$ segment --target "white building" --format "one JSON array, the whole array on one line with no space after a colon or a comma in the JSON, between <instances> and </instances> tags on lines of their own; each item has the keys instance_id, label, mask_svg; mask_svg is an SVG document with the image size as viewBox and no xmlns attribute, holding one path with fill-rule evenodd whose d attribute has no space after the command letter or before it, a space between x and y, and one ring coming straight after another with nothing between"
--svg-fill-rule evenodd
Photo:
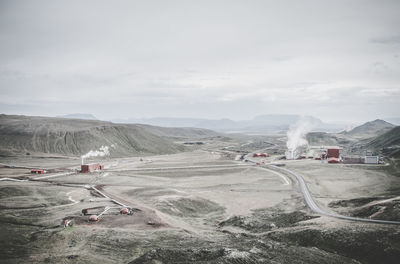
<instances>
[{"instance_id":1,"label":"white building","mask_svg":"<svg viewBox=\"0 0 400 264\"><path fill-rule=\"evenodd\" d=\"M365 156L364 159L364 163L367 164L378 164L379 162L379 156Z\"/></svg>"},{"instance_id":2,"label":"white building","mask_svg":"<svg viewBox=\"0 0 400 264\"><path fill-rule=\"evenodd\" d=\"M298 154L297 150L296 149L294 150L287 150L285 153L286 159L289 160L297 159L299 155Z\"/></svg>"}]
</instances>

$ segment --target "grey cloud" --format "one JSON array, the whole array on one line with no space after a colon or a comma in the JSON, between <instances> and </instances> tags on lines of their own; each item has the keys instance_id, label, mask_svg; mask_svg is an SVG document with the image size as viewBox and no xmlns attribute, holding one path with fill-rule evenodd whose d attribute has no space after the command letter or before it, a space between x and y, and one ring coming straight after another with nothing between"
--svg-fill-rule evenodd
<instances>
[{"instance_id":1,"label":"grey cloud","mask_svg":"<svg viewBox=\"0 0 400 264\"><path fill-rule=\"evenodd\" d=\"M398 116L400 68L395 56L398 52L400 16L400 1L357 0L344 2L332 1L182 1L40 1L5 1L0 2L0 112L49 115L66 114L70 112L87 112L101 118L168 116L242 119L269 113L299 113L318 116L324 119L370 119L382 116Z\"/></svg>"},{"instance_id":2,"label":"grey cloud","mask_svg":"<svg viewBox=\"0 0 400 264\"><path fill-rule=\"evenodd\" d=\"M393 36L389 36L376 38L372 38L371 41L373 43L382 44L399 45L400 43L400 35L397 35Z\"/></svg>"}]
</instances>

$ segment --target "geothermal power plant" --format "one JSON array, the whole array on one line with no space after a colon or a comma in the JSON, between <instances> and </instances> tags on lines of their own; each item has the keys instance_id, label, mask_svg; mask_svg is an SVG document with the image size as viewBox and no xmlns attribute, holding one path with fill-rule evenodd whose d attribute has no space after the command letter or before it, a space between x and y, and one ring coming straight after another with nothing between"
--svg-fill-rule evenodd
<instances>
[{"instance_id":1,"label":"geothermal power plant","mask_svg":"<svg viewBox=\"0 0 400 264\"><path fill-rule=\"evenodd\" d=\"M4 133L0 143L12 153L18 145L25 148L2 160L0 167L0 197L3 206L0 210L0 221L5 238L9 229L17 239L0 240L6 248L23 248L27 253L23 259L36 258L41 262L94 263L103 258L112 263L173 263L178 260L182 263L263 263L263 258L280 263L296 263L299 258L305 263L377 263L397 263L398 227L400 223L396 190L398 181L394 167L397 163L395 145L382 146L390 139L397 140L398 127L390 127L371 138L359 140L362 135L351 132L330 133L307 130L305 125L294 123L287 132L264 135L225 134L198 128L171 128L113 123L97 121L74 120L66 134L50 131L42 132L44 121L54 130L60 119L29 117L31 129L12 136ZM3 130L21 131L20 122L28 122L22 116L3 117ZM89 146L90 141L80 140L78 134L85 139L98 137L98 143ZM4 252L5 263L12 262L14 255ZM67 151L85 149L84 153L75 154ZM373 125L388 125L378 120ZM27 149L30 143L20 144L25 141L36 143ZM364 131L368 125L354 129ZM48 145L39 145L45 140L50 141ZM86 128L77 134L76 128ZM68 135L75 135L71 141ZM76 146L74 142L84 142Z\"/></svg>"}]
</instances>

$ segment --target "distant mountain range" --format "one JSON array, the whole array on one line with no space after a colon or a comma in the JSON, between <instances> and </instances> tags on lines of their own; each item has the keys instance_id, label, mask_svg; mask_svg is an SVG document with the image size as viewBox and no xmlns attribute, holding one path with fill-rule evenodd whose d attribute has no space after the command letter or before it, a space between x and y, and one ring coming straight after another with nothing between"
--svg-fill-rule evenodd
<instances>
[{"instance_id":1,"label":"distant mountain range","mask_svg":"<svg viewBox=\"0 0 400 264\"><path fill-rule=\"evenodd\" d=\"M57 116L55 117L62 118L78 119L89 120L98 120L95 116L91 114L75 113L74 114L70 114Z\"/></svg>"},{"instance_id":2,"label":"distant mountain range","mask_svg":"<svg viewBox=\"0 0 400 264\"><path fill-rule=\"evenodd\" d=\"M311 124L311 130L321 132L342 132L339 134L358 137L375 136L377 131L385 132L394 127L393 124L400 125L400 118L388 118L384 120L378 119L353 128L349 131L343 131L349 124L341 123L326 123L319 119L312 116L306 116L282 114L270 114L268 115L261 115L248 120L232 120L227 118L219 119L185 118L164 117L144 118L134 119L136 118L122 119L117 119L109 120L115 123L134 124L142 124L162 127L179 128L186 127L207 129L227 133L262 134L284 134L291 126L296 124L300 119L305 120ZM98 120L95 116L91 114L76 113L56 117L75 119L94 120Z\"/></svg>"},{"instance_id":3,"label":"distant mountain range","mask_svg":"<svg viewBox=\"0 0 400 264\"><path fill-rule=\"evenodd\" d=\"M172 118L162 117L138 119L122 119L112 120L113 122L120 123L129 123L146 124L165 127L194 127L215 130L213 131L225 132L229 133L234 132L251 134L266 133L284 133L288 130L290 126L295 124L298 120L303 119L307 120L312 126L314 131L338 131L343 129L345 125L337 124L328 124L321 121L320 119L310 116L303 117L299 115L270 114L272 115L265 115L257 116L250 120L244 120L236 121L229 119L209 119L187 118Z\"/></svg>"}]
</instances>

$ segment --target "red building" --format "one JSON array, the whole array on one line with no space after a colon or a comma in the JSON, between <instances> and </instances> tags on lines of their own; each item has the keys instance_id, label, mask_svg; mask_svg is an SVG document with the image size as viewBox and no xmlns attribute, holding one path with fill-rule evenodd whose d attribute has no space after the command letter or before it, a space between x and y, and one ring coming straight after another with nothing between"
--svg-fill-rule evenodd
<instances>
[{"instance_id":1,"label":"red building","mask_svg":"<svg viewBox=\"0 0 400 264\"><path fill-rule=\"evenodd\" d=\"M126 208L122 208L120 211L120 214L126 214L127 215L131 213L131 210L130 209L125 207Z\"/></svg>"},{"instance_id":2,"label":"red building","mask_svg":"<svg viewBox=\"0 0 400 264\"><path fill-rule=\"evenodd\" d=\"M33 174L44 174L45 172L45 170L41 169L32 169L31 172Z\"/></svg>"},{"instance_id":3,"label":"red building","mask_svg":"<svg viewBox=\"0 0 400 264\"><path fill-rule=\"evenodd\" d=\"M340 152L338 147L333 147L335 148L328 148L327 151L327 155L328 159L331 158L335 158L339 159L339 156Z\"/></svg>"},{"instance_id":4,"label":"red building","mask_svg":"<svg viewBox=\"0 0 400 264\"><path fill-rule=\"evenodd\" d=\"M328 163L339 163L339 159L334 157L330 157L332 158L328 158Z\"/></svg>"},{"instance_id":5,"label":"red building","mask_svg":"<svg viewBox=\"0 0 400 264\"><path fill-rule=\"evenodd\" d=\"M97 170L104 170L104 165L101 165L97 163L93 163L91 164L87 164L81 165L81 173L89 173L93 172Z\"/></svg>"},{"instance_id":6,"label":"red building","mask_svg":"<svg viewBox=\"0 0 400 264\"><path fill-rule=\"evenodd\" d=\"M269 154L267 153L255 153L254 152L253 157L269 157Z\"/></svg>"},{"instance_id":7,"label":"red building","mask_svg":"<svg viewBox=\"0 0 400 264\"><path fill-rule=\"evenodd\" d=\"M89 217L89 221L95 222L99 221L99 217L96 215L92 215L90 216Z\"/></svg>"}]
</instances>

